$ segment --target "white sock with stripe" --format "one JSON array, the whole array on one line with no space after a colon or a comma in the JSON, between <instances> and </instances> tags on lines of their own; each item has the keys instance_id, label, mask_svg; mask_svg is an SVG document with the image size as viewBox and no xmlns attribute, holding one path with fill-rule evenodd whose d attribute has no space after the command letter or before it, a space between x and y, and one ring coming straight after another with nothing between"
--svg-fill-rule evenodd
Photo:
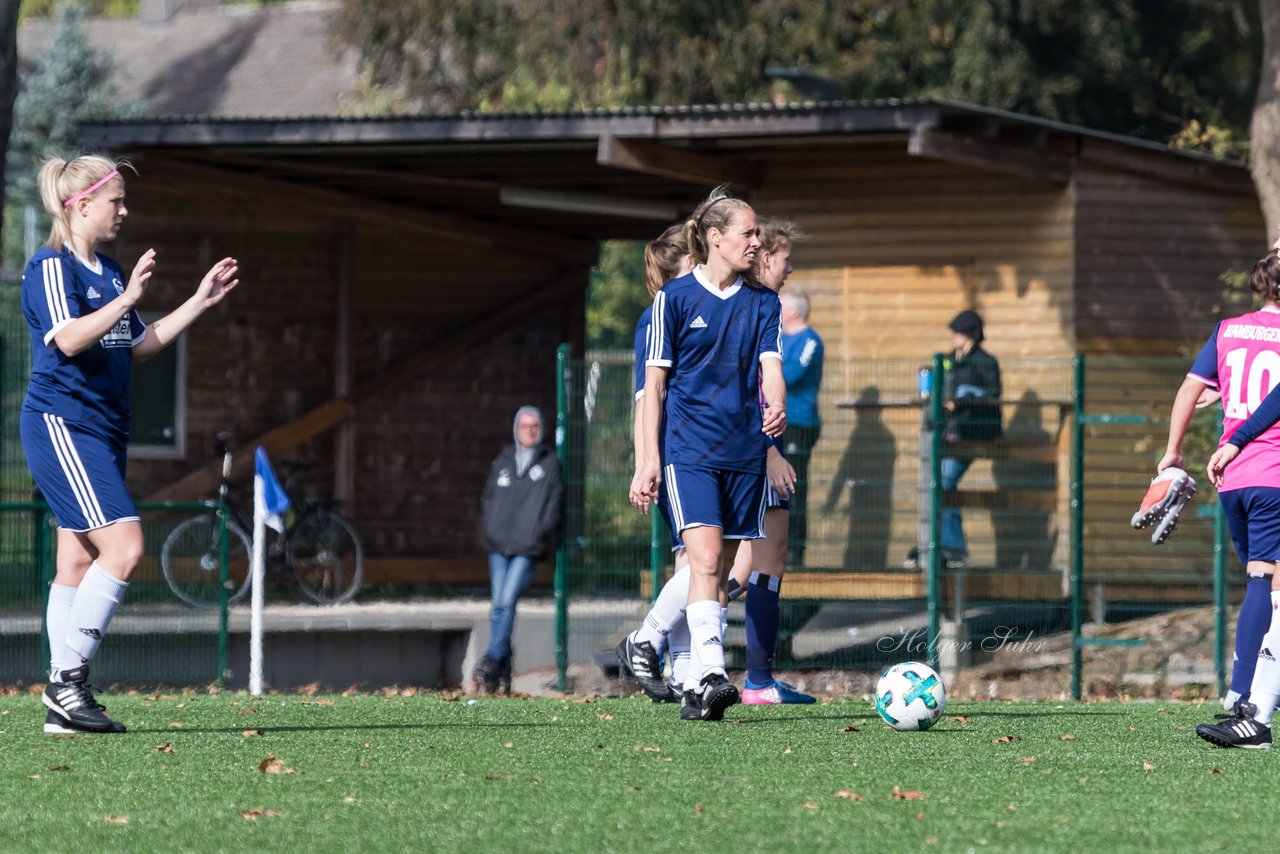
<instances>
[{"instance_id":1,"label":"white sock with stripe","mask_svg":"<svg viewBox=\"0 0 1280 854\"><path fill-rule=\"evenodd\" d=\"M725 675L725 669L722 640L720 632L720 606L718 600L707 600L688 604L686 615L690 633L693 662L686 680L686 689L700 690L700 684L703 678L715 671Z\"/></svg>"},{"instance_id":2,"label":"white sock with stripe","mask_svg":"<svg viewBox=\"0 0 1280 854\"><path fill-rule=\"evenodd\" d=\"M682 688L690 668L690 637L687 621L682 609L680 618L672 626L668 635L668 649L671 659L671 683Z\"/></svg>"},{"instance_id":3,"label":"white sock with stripe","mask_svg":"<svg viewBox=\"0 0 1280 854\"><path fill-rule=\"evenodd\" d=\"M633 635L633 641L637 643L648 641L657 651L665 640L669 642L668 635L674 623L683 615L689 592L690 569L687 564L676 571L663 587L643 622Z\"/></svg>"},{"instance_id":4,"label":"white sock with stripe","mask_svg":"<svg viewBox=\"0 0 1280 854\"><path fill-rule=\"evenodd\" d=\"M49 642L51 673L63 669L61 662L65 644L65 638L73 604L78 588L52 583L50 587L46 613L46 631Z\"/></svg>"},{"instance_id":5,"label":"white sock with stripe","mask_svg":"<svg viewBox=\"0 0 1280 854\"><path fill-rule=\"evenodd\" d=\"M116 610L120 604L129 585L109 574L94 562L86 574L77 592L69 614L65 635L64 648L60 661L61 669L71 669L90 662L95 655Z\"/></svg>"},{"instance_id":6,"label":"white sock with stripe","mask_svg":"<svg viewBox=\"0 0 1280 854\"><path fill-rule=\"evenodd\" d=\"M1271 625L1262 642L1250 691L1249 701L1258 708L1253 718L1264 725L1269 725L1280 695L1280 663L1276 660L1280 652L1280 591L1272 591L1271 596L1273 611Z\"/></svg>"}]
</instances>

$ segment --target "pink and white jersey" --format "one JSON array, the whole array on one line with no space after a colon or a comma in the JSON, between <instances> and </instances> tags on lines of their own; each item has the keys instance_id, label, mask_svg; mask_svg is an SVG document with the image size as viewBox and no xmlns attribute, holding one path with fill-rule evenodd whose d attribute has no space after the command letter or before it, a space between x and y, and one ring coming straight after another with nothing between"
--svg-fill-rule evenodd
<instances>
[{"instance_id":1,"label":"pink and white jersey","mask_svg":"<svg viewBox=\"0 0 1280 854\"><path fill-rule=\"evenodd\" d=\"M1224 444L1261 403L1270 391L1280 380L1280 309L1268 306L1260 310L1221 322L1196 359L1188 375L1222 392L1223 432L1219 445ZM1280 487L1280 424L1275 424L1246 446L1225 472L1222 491L1261 486Z\"/></svg>"}]
</instances>

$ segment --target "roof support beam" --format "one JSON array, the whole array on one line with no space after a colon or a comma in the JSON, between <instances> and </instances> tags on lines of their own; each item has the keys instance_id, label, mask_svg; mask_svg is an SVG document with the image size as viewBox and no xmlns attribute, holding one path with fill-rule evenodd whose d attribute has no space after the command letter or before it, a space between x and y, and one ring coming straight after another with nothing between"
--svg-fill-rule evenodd
<instances>
[{"instance_id":1,"label":"roof support beam","mask_svg":"<svg viewBox=\"0 0 1280 854\"><path fill-rule=\"evenodd\" d=\"M699 152L676 149L653 143L621 138L612 134L602 134L598 140L597 161L600 165L705 186L715 186L727 183L750 189L759 183L759 170L752 164L734 157L720 157Z\"/></svg>"},{"instance_id":2,"label":"roof support beam","mask_svg":"<svg viewBox=\"0 0 1280 854\"><path fill-rule=\"evenodd\" d=\"M159 166L174 163L188 184L194 176L206 181L221 193L246 197L256 201L264 196L301 202L311 212L351 221L363 221L407 230L456 241L461 244L501 252L527 253L566 261L594 263L598 247L593 242L577 241L553 233L527 230L497 222L481 221L458 215L434 212L420 208L379 201L306 183L266 177L235 169L209 165L204 161L182 157L168 157L154 162Z\"/></svg>"},{"instance_id":3,"label":"roof support beam","mask_svg":"<svg viewBox=\"0 0 1280 854\"><path fill-rule=\"evenodd\" d=\"M1080 159L1083 163L1177 183L1188 183L1213 191L1252 196L1256 191L1251 176L1247 171L1229 164L1194 159L1171 152L1163 157L1136 153L1118 145L1087 139L1083 144Z\"/></svg>"},{"instance_id":4,"label":"roof support beam","mask_svg":"<svg viewBox=\"0 0 1280 854\"><path fill-rule=\"evenodd\" d=\"M1032 149L1021 148L948 132L925 126L916 126L911 131L908 143L908 153L913 156L930 158L999 173L1064 185L1071 181L1072 165L1068 159Z\"/></svg>"}]
</instances>

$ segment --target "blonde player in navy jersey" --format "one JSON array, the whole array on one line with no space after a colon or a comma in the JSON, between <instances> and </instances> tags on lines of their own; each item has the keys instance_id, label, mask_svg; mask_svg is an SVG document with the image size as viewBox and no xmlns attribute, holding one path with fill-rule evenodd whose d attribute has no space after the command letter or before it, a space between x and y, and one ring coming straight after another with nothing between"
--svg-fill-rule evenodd
<instances>
[{"instance_id":1,"label":"blonde player in navy jersey","mask_svg":"<svg viewBox=\"0 0 1280 854\"><path fill-rule=\"evenodd\" d=\"M717 190L690 216L684 231L691 255L698 263L691 273L669 283L655 296L642 411L642 451L630 492L631 504L647 514L652 501L658 500L674 533L683 539L691 568L686 616L691 638L691 659L681 704L682 719L719 721L740 696L725 673L720 609L725 567L732 564L739 540L763 537L766 437L780 435L785 428L785 384L781 370L780 307L777 295L742 277L752 268L759 245L755 213L750 206Z\"/></svg>"},{"instance_id":2,"label":"blonde player in navy jersey","mask_svg":"<svg viewBox=\"0 0 1280 854\"><path fill-rule=\"evenodd\" d=\"M58 520L56 574L50 589L46 620L51 652L51 674L42 700L47 707L45 733L124 732L125 726L107 717L86 682L90 663L128 586L128 579L143 554L143 535L137 511L125 487L126 448L130 427L129 396L131 365L160 351L238 284L236 260L226 257L212 267L186 302L148 328L134 308L146 291L156 263L154 249L143 253L128 278L116 262L96 252L98 244L116 237L127 214L121 164L99 155L85 155L69 161L50 157L39 170L38 183L44 207L53 220L49 241L29 259L22 280L22 308L30 333L34 367L20 417L21 440L33 479Z\"/></svg>"}]
</instances>

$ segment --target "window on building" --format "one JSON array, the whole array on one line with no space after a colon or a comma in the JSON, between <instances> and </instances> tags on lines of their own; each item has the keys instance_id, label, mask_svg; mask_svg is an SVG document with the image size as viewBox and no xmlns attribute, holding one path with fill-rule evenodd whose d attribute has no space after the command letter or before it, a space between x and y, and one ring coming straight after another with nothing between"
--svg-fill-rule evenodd
<instances>
[{"instance_id":1,"label":"window on building","mask_svg":"<svg viewBox=\"0 0 1280 854\"><path fill-rule=\"evenodd\" d=\"M185 457L186 336L182 335L171 345L142 363L134 365L131 383L132 425L129 446L129 457L141 459L172 459ZM142 320L148 324L158 319L159 315L143 315Z\"/></svg>"}]
</instances>

